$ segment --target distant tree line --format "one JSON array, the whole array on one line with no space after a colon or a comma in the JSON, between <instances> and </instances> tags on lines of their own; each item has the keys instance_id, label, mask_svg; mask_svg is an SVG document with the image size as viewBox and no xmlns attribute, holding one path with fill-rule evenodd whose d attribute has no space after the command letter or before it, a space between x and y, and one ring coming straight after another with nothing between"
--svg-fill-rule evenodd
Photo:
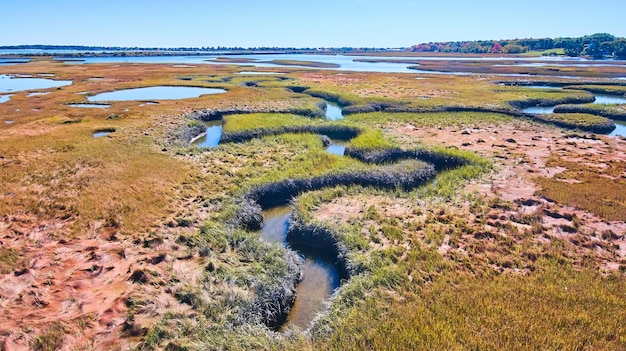
<instances>
[{"instance_id":1,"label":"distant tree line","mask_svg":"<svg viewBox=\"0 0 626 351\"><path fill-rule=\"evenodd\" d=\"M25 50L70 51L93 52L108 52L121 54L127 52L161 53L176 52L191 53L222 52L258 52L297 53L320 52L334 52L338 53L353 52L364 52L395 51L399 51L405 48L393 49L378 47L363 47L359 48L353 47L328 48L308 47L299 48L293 47L228 47L224 46L210 47L180 47L170 48L148 47L127 47L105 46L89 46L67 45L13 45L9 46L0 46L0 50Z\"/></svg>"},{"instance_id":2,"label":"distant tree line","mask_svg":"<svg viewBox=\"0 0 626 351\"><path fill-rule=\"evenodd\" d=\"M435 42L418 44L408 48L408 51L417 52L473 53L517 54L531 51L544 51L556 49L563 49L564 53L569 56L591 56L595 58L611 57L626 58L626 38L616 37L607 33L598 33L596 34L573 38L553 38L498 40L443 42Z\"/></svg>"}]
</instances>

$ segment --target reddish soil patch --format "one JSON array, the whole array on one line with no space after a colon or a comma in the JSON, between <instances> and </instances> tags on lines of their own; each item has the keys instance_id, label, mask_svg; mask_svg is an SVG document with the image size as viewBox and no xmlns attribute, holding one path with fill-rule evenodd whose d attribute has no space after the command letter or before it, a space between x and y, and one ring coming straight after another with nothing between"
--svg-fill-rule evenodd
<instances>
[{"instance_id":1,"label":"reddish soil patch","mask_svg":"<svg viewBox=\"0 0 626 351\"><path fill-rule=\"evenodd\" d=\"M3 218L0 228L0 243L3 248L19 248L20 252L27 260L26 268L0 276L0 339L4 350L32 350L36 336L44 335L54 325L58 325L63 332L58 334L61 349L113 349L133 347L138 337L144 335L152 319L158 316L166 309L184 309L172 295L159 287L163 285L175 286L169 279L179 275L194 281L202 267L191 257L175 257L188 254L176 252L176 245L166 238L175 236L176 228L168 229L173 232L163 240L125 240L122 234L110 228L104 228L94 225L94 229L83 238L59 238L56 233L71 225L71 221L43 222L35 217L23 215ZM147 302L139 310L131 305L137 301ZM130 319L130 308L135 308Z\"/></svg>"},{"instance_id":2,"label":"reddish soil patch","mask_svg":"<svg viewBox=\"0 0 626 351\"><path fill-rule=\"evenodd\" d=\"M584 160L601 169L609 162L617 161L626 159L626 141L617 137L594 137L579 135L548 127L519 122L517 123L472 129L444 128L436 130L417 129L410 125L396 127L396 132L403 138L418 138L426 144L442 144L475 151L495 161L496 167L495 171L482 179L466 186L467 191L477 191L486 198L496 197L518 204L512 209L493 209L490 216L497 218L516 219L533 212L541 214L539 221L542 225L542 236L565 238L572 243L573 257L578 253L595 257L594 261L602 268L612 270L626 263L626 222L609 221L582 210L553 202L549 199L540 198L535 195L537 187L533 180L538 177L551 177L565 170L559 167L546 167L546 163L551 156L558 156L564 159L580 162ZM616 234L611 237L603 237L602 233L610 231Z\"/></svg>"},{"instance_id":3,"label":"reddish soil patch","mask_svg":"<svg viewBox=\"0 0 626 351\"><path fill-rule=\"evenodd\" d=\"M620 138L606 137L575 136L557 129L520 122L510 124L469 129L460 129L456 127L438 128L417 128L411 125L392 125L388 131L398 138L400 143L409 145L418 141L428 145L441 144L474 151L495 162L495 170L466 185L462 194L477 196L487 205L476 209L469 200L460 199L453 204L423 203L417 199L401 199L358 196L341 198L321 206L316 212L317 219L339 224L361 220L364 234L372 234L371 229L378 221L366 218L368 209L374 206L384 221L395 218L407 236L415 235L424 242L438 245L438 251L446 257L457 260L468 255L499 271L519 271L532 270L532 262L540 256L551 256L557 246L560 253L580 267L592 265L604 271L626 270L626 223L606 220L583 210L558 203L536 195L538 189L535 180L539 177L553 177L566 169L561 167L546 167L547 160L556 155L568 160L584 160L602 169L603 164L612 160L623 160L625 156L626 142ZM443 240L432 240L429 235L434 232L446 233ZM462 229L455 223L459 218L464 222ZM383 239L379 241L384 245L389 243Z\"/></svg>"}]
</instances>

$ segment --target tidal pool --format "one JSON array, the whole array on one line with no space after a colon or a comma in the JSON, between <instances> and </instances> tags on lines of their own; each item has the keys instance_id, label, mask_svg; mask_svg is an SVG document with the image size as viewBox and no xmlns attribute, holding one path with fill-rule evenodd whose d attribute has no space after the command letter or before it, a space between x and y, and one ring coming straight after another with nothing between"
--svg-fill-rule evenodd
<instances>
[{"instance_id":1,"label":"tidal pool","mask_svg":"<svg viewBox=\"0 0 626 351\"><path fill-rule=\"evenodd\" d=\"M342 112L342 107L336 103L330 101L326 101L326 111L325 115L327 119L332 120L340 120L344 118Z\"/></svg>"},{"instance_id":2,"label":"tidal pool","mask_svg":"<svg viewBox=\"0 0 626 351\"><path fill-rule=\"evenodd\" d=\"M111 101L147 100L174 100L192 98L196 98L202 95L224 93L227 91L223 89L196 87L174 86L153 86L155 87L150 87L127 89L104 93L88 97L88 101L92 102Z\"/></svg>"},{"instance_id":3,"label":"tidal pool","mask_svg":"<svg viewBox=\"0 0 626 351\"><path fill-rule=\"evenodd\" d=\"M93 137L96 138L103 137L108 135L112 133L112 131L98 131L93 133Z\"/></svg>"},{"instance_id":4,"label":"tidal pool","mask_svg":"<svg viewBox=\"0 0 626 351\"><path fill-rule=\"evenodd\" d=\"M295 303L282 329L291 324L306 330L315 316L324 309L323 303L340 285L340 273L336 258L319 250L298 246L291 246L306 258L302 269L303 279L297 286L297 295ZM261 238L267 241L290 244L286 239L292 210L290 206L279 206L263 211L264 220Z\"/></svg>"},{"instance_id":5,"label":"tidal pool","mask_svg":"<svg viewBox=\"0 0 626 351\"><path fill-rule=\"evenodd\" d=\"M10 75L4 75L0 74L0 93L24 91L27 90L46 89L71 85L73 81L54 80L42 78L17 78Z\"/></svg>"},{"instance_id":6,"label":"tidal pool","mask_svg":"<svg viewBox=\"0 0 626 351\"><path fill-rule=\"evenodd\" d=\"M191 144L197 146L205 148L217 147L221 139L222 133L222 121L213 121L206 123L207 128L205 133L192 141Z\"/></svg>"},{"instance_id":7,"label":"tidal pool","mask_svg":"<svg viewBox=\"0 0 626 351\"><path fill-rule=\"evenodd\" d=\"M110 107L110 105L106 104L68 104L67 106L71 107L82 108L96 108L105 109Z\"/></svg>"}]
</instances>

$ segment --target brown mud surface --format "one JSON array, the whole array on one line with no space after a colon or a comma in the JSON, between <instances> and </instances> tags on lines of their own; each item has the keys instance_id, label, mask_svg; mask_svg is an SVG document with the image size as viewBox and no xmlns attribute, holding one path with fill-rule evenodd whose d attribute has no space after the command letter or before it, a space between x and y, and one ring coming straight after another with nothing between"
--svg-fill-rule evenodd
<instances>
[{"instance_id":1,"label":"brown mud surface","mask_svg":"<svg viewBox=\"0 0 626 351\"><path fill-rule=\"evenodd\" d=\"M424 203L414 199L395 199L384 197L361 196L341 198L322 205L316 212L316 218L333 223L348 223L363 216L371 207L379 208L383 218L395 218L402 223L427 222L429 217L465 218L470 231L452 244L448 234L437 250L447 258L470 255L489 264L498 271L524 271L532 268L532 261L540 255L549 253L554 245L563 246L565 255L578 267L591 266L606 271L623 270L626 266L626 223L622 221L608 221L588 211L558 203L539 194L538 179L555 177L567 168L547 166L549 159L555 157L587 164L602 170L609 163L626 160L626 140L616 137L582 135L522 122L463 129L457 127L425 128L395 124L388 126L387 132L397 137L400 143L419 141L427 145L446 145L474 151L495 162L493 171L465 185L461 196L451 204ZM504 238L514 240L522 252L506 249L497 242ZM488 208L475 209L470 206L477 196L488 204ZM425 240L424 230L418 230L416 234ZM374 222L366 221L363 232ZM516 256L522 256L524 261L516 263ZM465 199L468 194L472 195L472 201ZM450 223L444 218L440 223ZM578 181L565 179L560 181Z\"/></svg>"}]
</instances>

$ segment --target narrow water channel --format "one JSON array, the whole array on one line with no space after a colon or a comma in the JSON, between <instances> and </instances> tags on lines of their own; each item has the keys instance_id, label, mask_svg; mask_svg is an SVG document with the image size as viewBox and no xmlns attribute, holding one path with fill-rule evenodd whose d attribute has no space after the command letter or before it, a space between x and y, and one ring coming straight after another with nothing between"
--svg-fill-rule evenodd
<instances>
[{"instance_id":1,"label":"narrow water channel","mask_svg":"<svg viewBox=\"0 0 626 351\"><path fill-rule=\"evenodd\" d=\"M555 106L533 106L522 109L522 112L532 114L550 114L554 112Z\"/></svg>"},{"instance_id":2,"label":"narrow water channel","mask_svg":"<svg viewBox=\"0 0 626 351\"><path fill-rule=\"evenodd\" d=\"M626 137L626 122L614 120L614 123L616 127L616 129L612 131L609 135L612 136L622 136Z\"/></svg>"},{"instance_id":3,"label":"narrow water channel","mask_svg":"<svg viewBox=\"0 0 626 351\"><path fill-rule=\"evenodd\" d=\"M336 120L340 120L344 118L343 114L342 113L342 107L336 103L330 101L326 101L326 111L325 115L327 119L335 121Z\"/></svg>"},{"instance_id":4,"label":"narrow water channel","mask_svg":"<svg viewBox=\"0 0 626 351\"><path fill-rule=\"evenodd\" d=\"M606 104L610 105L621 104L626 104L626 97L602 94L594 94L594 100L593 104ZM554 113L556 105L551 106L531 106L522 109L522 112L532 114L549 114ZM619 121L613 120L616 127L608 136L626 136L626 123L623 121ZM524 87L539 89L563 89L563 87L530 85Z\"/></svg>"},{"instance_id":5,"label":"narrow water channel","mask_svg":"<svg viewBox=\"0 0 626 351\"><path fill-rule=\"evenodd\" d=\"M199 147L206 148L217 147L221 139L222 133L222 121L220 120L218 121L212 121L206 123L207 127L206 132L202 135L194 140L193 140L191 144Z\"/></svg>"},{"instance_id":6,"label":"narrow water channel","mask_svg":"<svg viewBox=\"0 0 626 351\"><path fill-rule=\"evenodd\" d=\"M331 154L339 155L340 156L344 156L346 147L345 143L340 141L334 140L332 140L332 143L327 147L326 151Z\"/></svg>"},{"instance_id":7,"label":"narrow water channel","mask_svg":"<svg viewBox=\"0 0 626 351\"><path fill-rule=\"evenodd\" d=\"M340 286L340 273L337 258L320 251L305 247L293 246L287 241L287 233L292 210L291 206L279 206L263 211L264 220L263 227L260 234L262 239L272 242L283 243L290 246L306 259L302 270L303 278L297 287L297 295L295 303L288 317L281 330L291 324L306 330L316 315L324 309L324 302Z\"/></svg>"}]
</instances>

